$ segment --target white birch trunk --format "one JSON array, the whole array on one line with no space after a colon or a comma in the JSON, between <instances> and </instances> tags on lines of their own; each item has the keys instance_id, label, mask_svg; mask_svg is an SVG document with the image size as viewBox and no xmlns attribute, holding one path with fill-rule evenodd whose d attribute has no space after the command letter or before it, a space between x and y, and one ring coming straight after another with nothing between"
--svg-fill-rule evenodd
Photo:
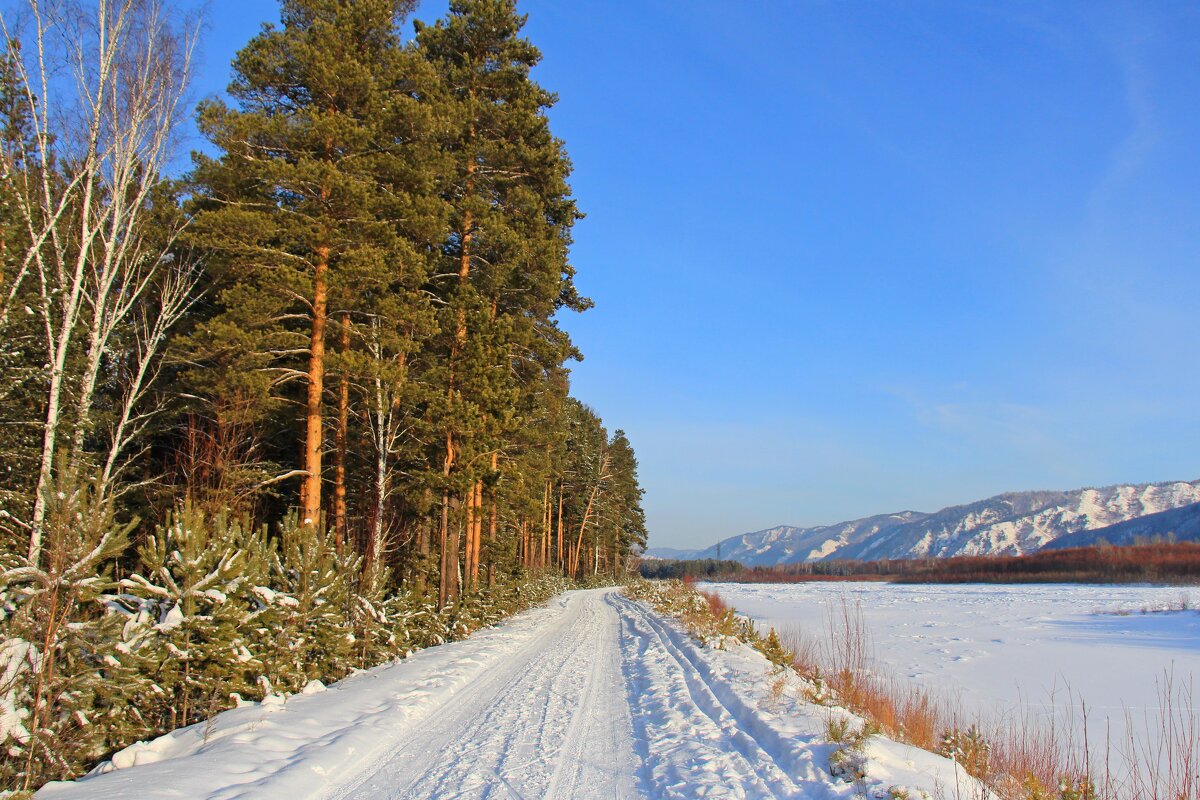
<instances>
[{"instance_id":1,"label":"white birch trunk","mask_svg":"<svg viewBox=\"0 0 1200 800\"><path fill-rule=\"evenodd\" d=\"M166 331L185 311L196 282L192 267L164 257L167 249L153 246L145 235L149 198L167 162L192 55L194 37L180 35L166 12L168 0L98 0L88 3L23 0L30 32L26 38L0 20L8 57L13 61L17 87L28 109L30 136L2 155L16 194L14 205L23 224L27 244L19 266L0 292L0 330L23 293L34 292L45 338L47 376L40 460L30 519L29 560L36 566L40 558L48 500L64 458L73 474L82 468L97 387L106 354L117 333L128 329L137 342L131 379L122 389L121 410L106 452L100 453L102 493L106 493L132 436L143 428L137 407L154 375ZM151 319L137 316L157 289L158 295ZM77 372L68 366L77 355L83 363ZM74 399L73 411L63 405L67 395Z\"/></svg>"}]
</instances>

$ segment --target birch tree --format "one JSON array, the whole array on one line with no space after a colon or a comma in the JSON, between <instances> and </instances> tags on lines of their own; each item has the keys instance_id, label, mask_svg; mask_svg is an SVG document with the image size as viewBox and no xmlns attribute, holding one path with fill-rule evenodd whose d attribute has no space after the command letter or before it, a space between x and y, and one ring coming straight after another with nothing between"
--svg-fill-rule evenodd
<instances>
[{"instance_id":1,"label":"birch tree","mask_svg":"<svg viewBox=\"0 0 1200 800\"><path fill-rule=\"evenodd\" d=\"M162 178L174 151L195 39L166 0L26 0L20 12L2 20L4 55L10 68L13 97L3 113L20 119L22 136L5 136L0 157L7 177L10 211L20 235L18 244L7 249L0 293L0 333L12 326L14 313L35 318L38 359L44 363L37 476L27 507L9 512L7 519L28 531L28 560L36 567L42 551L48 492L63 476L78 476L83 469L99 468L101 496L110 492L132 447L155 412L143 403L158 371L167 333L188 310L196 284L197 268L176 246L184 221ZM101 381L116 412L109 416L100 432L95 408Z\"/></svg>"}]
</instances>

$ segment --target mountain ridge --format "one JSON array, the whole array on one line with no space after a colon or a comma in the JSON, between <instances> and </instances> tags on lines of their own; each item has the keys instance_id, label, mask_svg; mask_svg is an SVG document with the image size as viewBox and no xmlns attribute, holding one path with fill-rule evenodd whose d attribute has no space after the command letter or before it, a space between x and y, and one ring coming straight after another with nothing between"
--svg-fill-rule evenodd
<instances>
[{"instance_id":1,"label":"mountain ridge","mask_svg":"<svg viewBox=\"0 0 1200 800\"><path fill-rule=\"evenodd\" d=\"M820 526L802 527L783 525L729 537L711 546L693 552L690 558L735 560L752 567L837 559L872 560L971 555L1020 555L1038 551L1059 539L1077 536L1080 542L1092 542L1085 534L1092 533L1097 540L1103 530L1126 524L1110 533L1117 539L1160 536L1171 532L1160 527L1185 524L1200 538L1200 504L1195 515L1169 513L1200 502L1200 479L1194 480L1088 487L1066 491L1052 490L1006 492L975 502L952 506L930 513L907 510ZM1149 521L1141 525L1125 525L1141 518ZM655 548L646 553L656 558Z\"/></svg>"},{"instance_id":2,"label":"mountain ridge","mask_svg":"<svg viewBox=\"0 0 1200 800\"><path fill-rule=\"evenodd\" d=\"M1200 541L1200 502L1134 518L1103 528L1082 531L1062 536L1047 544L1044 549L1060 549L1108 544L1116 546L1132 545L1141 540L1168 537L1175 541Z\"/></svg>"}]
</instances>

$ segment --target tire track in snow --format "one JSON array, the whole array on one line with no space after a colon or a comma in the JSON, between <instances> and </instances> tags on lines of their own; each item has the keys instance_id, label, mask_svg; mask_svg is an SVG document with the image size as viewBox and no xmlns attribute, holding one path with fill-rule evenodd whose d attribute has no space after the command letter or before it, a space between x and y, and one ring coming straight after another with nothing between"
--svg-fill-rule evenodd
<instances>
[{"instance_id":1,"label":"tire track in snow","mask_svg":"<svg viewBox=\"0 0 1200 800\"><path fill-rule=\"evenodd\" d=\"M570 798L581 796L592 786L603 782L603 771L612 769L621 762L612 758L617 753L632 755L629 741L632 731L629 709L625 702L624 684L620 670L620 658L617 640L619 622L608 594L600 611L609 621L604 626L604 635L599 647L594 651L592 665L585 688L579 699L579 709L573 719L562 748L562 755L550 783L547 796ZM607 781L618 793L615 798L633 797L632 775L625 775L622 781Z\"/></svg>"},{"instance_id":2,"label":"tire track in snow","mask_svg":"<svg viewBox=\"0 0 1200 800\"><path fill-rule=\"evenodd\" d=\"M713 699L706 702L688 676L689 665L679 659L647 619L649 613L637 604L620 597L616 602L620 609L628 648L624 655L628 666L630 703L639 722L640 733L645 742L645 761L642 772L645 793L650 797L674 800L704 796L736 798L768 798L791 797L794 793L782 784L781 776L764 775L766 760L736 740L737 727L729 716L717 713Z\"/></svg>"},{"instance_id":3,"label":"tire track in snow","mask_svg":"<svg viewBox=\"0 0 1200 800\"><path fill-rule=\"evenodd\" d=\"M365 800L369 798L522 798L616 798L632 796L633 757L629 749L631 731L615 657L605 661L604 652L616 653L617 618L614 609L601 601L597 592L583 592L572 595L566 612L516 658L496 664L479 683L459 693L427 717L428 722L380 764L334 796L339 800Z\"/></svg>"},{"instance_id":4,"label":"tire track in snow","mask_svg":"<svg viewBox=\"0 0 1200 800\"><path fill-rule=\"evenodd\" d=\"M568 711L563 701L578 681L578 664L572 664L572 656L579 650L594 613L590 605L584 604L579 618L569 625L567 635L555 641L510 681L474 721L468 725L440 755L438 763L417 778L397 796L450 798L488 796L497 787L518 798L543 796L547 762L561 753L548 739L549 732L562 726Z\"/></svg>"},{"instance_id":5,"label":"tire track in snow","mask_svg":"<svg viewBox=\"0 0 1200 800\"><path fill-rule=\"evenodd\" d=\"M704 795L755 798L801 798L840 797L831 787L827 773L813 764L810 751L790 744L766 727L725 682L715 677L699 657L691 658L679 641L682 637L639 603L614 595L609 600L618 606L628 630L623 636L631 707L638 708L634 695L644 690L660 691L672 678L683 686L657 708L653 700L642 693L640 698L645 705L635 722L645 743L638 749L645 762L641 771L645 793L655 797L696 797L701 787L708 787ZM687 743L674 742L671 729L677 727L681 715L690 728ZM679 750L704 744L715 745L713 754L693 753L691 758L679 759ZM733 768L713 787L714 780L726 763ZM658 649L666 658L653 659L649 654ZM693 766L693 775L680 768L684 766ZM654 729L666 726L666 736ZM666 725L655 716L666 716ZM687 714L689 703L695 712Z\"/></svg>"}]
</instances>

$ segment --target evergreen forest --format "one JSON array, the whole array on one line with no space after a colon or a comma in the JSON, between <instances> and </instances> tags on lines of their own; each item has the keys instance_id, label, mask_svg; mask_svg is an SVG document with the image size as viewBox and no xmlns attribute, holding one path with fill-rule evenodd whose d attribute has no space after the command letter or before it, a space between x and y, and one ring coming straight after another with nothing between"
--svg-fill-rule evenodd
<instances>
[{"instance_id":1,"label":"evergreen forest","mask_svg":"<svg viewBox=\"0 0 1200 800\"><path fill-rule=\"evenodd\" d=\"M203 720L241 701L300 690L464 635L575 584L623 578L646 538L635 454L628 439L569 393L569 363L582 357L559 323L560 312L586 312L570 260L571 230L581 216L569 184L571 161L546 116L556 97L530 76L540 57L512 0L453 0L445 17L425 25L414 20L412 0L280 0L279 15L237 53L226 98L194 102L188 86L204 28L168 0L11 0L3 5L4 49L0 55L0 787L21 791L79 774L129 743ZM193 118L206 143L188 162L180 133Z\"/></svg>"}]
</instances>

